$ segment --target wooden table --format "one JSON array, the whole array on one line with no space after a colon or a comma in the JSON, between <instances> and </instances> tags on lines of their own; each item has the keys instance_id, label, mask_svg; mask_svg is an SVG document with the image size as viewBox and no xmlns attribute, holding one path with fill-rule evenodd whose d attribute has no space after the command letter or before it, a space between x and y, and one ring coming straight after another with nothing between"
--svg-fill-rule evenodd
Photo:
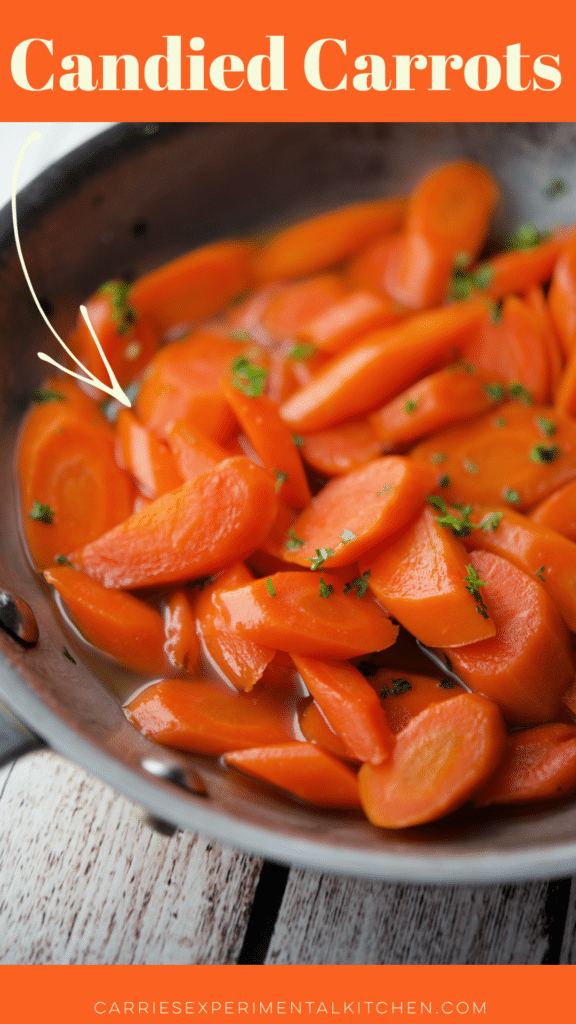
<instances>
[{"instance_id":1,"label":"wooden table","mask_svg":"<svg viewBox=\"0 0 576 1024\"><path fill-rule=\"evenodd\" d=\"M486 964L576 963L576 879L484 886L446 887L402 885L317 874L271 864L191 833L160 834L150 828L140 810L83 771L51 751L40 751L0 770L0 964Z\"/></svg>"}]
</instances>

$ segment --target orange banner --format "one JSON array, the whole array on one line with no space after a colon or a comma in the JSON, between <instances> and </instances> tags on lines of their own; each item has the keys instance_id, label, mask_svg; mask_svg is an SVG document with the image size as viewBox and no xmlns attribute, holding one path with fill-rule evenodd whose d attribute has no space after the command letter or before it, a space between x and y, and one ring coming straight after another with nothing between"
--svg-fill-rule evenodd
<instances>
[{"instance_id":1,"label":"orange banner","mask_svg":"<svg viewBox=\"0 0 576 1024\"><path fill-rule=\"evenodd\" d=\"M266 0L191 5L183 0L170 0L149 8L107 0L83 7L72 0L50 5L41 0L30 0L5 12L0 47L0 92L5 120L390 121L571 121L576 110L576 7L572 0L558 0L549 12L533 0L484 0L481 5L467 5L458 0L414 0L409 4L387 4L364 0L344 4L341 0L295 0L289 5L272 5Z\"/></svg>"},{"instance_id":2,"label":"orange banner","mask_svg":"<svg viewBox=\"0 0 576 1024\"><path fill-rule=\"evenodd\" d=\"M410 1018L420 1021L466 1021L481 1024L540 1024L547 1019L559 1024L573 1020L574 967L492 966L283 966L256 967L178 966L54 967L0 967L2 987L2 1018L8 1022L55 1024L95 1024L99 1021L202 1020L214 1022L298 1021L302 1020L368 1022Z\"/></svg>"}]
</instances>

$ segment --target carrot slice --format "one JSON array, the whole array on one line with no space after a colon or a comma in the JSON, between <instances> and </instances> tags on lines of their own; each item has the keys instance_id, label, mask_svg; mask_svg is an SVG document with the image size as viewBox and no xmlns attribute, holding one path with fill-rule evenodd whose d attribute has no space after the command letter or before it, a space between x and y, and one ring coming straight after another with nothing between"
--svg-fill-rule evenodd
<instances>
[{"instance_id":1,"label":"carrot slice","mask_svg":"<svg viewBox=\"0 0 576 1024\"><path fill-rule=\"evenodd\" d=\"M252 397L235 387L231 381L224 379L221 383L221 388L225 397L263 464L268 469L274 472L277 478L278 490L287 506L301 508L310 500L310 491L300 456L289 429L281 419L276 406L264 395Z\"/></svg>"},{"instance_id":2,"label":"carrot slice","mask_svg":"<svg viewBox=\"0 0 576 1024\"><path fill-rule=\"evenodd\" d=\"M321 551L322 566L335 567L349 565L381 540L399 529L417 515L426 494L434 485L435 471L399 456L383 456L343 476L333 478L313 499L294 524L293 532L298 541L284 544L286 559L307 567L315 564Z\"/></svg>"},{"instance_id":3,"label":"carrot slice","mask_svg":"<svg viewBox=\"0 0 576 1024\"><path fill-rule=\"evenodd\" d=\"M322 274L289 285L273 298L262 315L262 325L272 338L294 338L302 326L311 318L321 313L344 296L346 288L343 278L336 274Z\"/></svg>"},{"instance_id":4,"label":"carrot slice","mask_svg":"<svg viewBox=\"0 0 576 1024\"><path fill-rule=\"evenodd\" d=\"M365 813L374 825L396 829L429 822L449 813L466 802L496 769L503 758L506 738L503 721L497 705L479 694L462 694L442 703L431 705L414 718L396 737L396 744L391 760L379 766L364 764L359 773L360 796Z\"/></svg>"},{"instance_id":5,"label":"carrot slice","mask_svg":"<svg viewBox=\"0 0 576 1024\"><path fill-rule=\"evenodd\" d=\"M320 271L336 265L350 256L371 240L399 227L403 219L406 207L406 199L385 199L352 205L322 214L292 226L278 233L263 249L255 260L254 269L257 281L266 282L284 278L293 278Z\"/></svg>"},{"instance_id":6,"label":"carrot slice","mask_svg":"<svg viewBox=\"0 0 576 1024\"><path fill-rule=\"evenodd\" d=\"M80 630L89 642L116 660L123 666L135 672L159 673L164 665L164 628L159 612L132 595L121 592L111 592L81 572L67 566L57 566L44 572L45 579L57 590Z\"/></svg>"},{"instance_id":7,"label":"carrot slice","mask_svg":"<svg viewBox=\"0 0 576 1024\"><path fill-rule=\"evenodd\" d=\"M368 596L359 601L352 595L343 593L343 582L336 576L324 572L321 577L314 573L294 572L281 572L242 587L222 592L214 602L228 627L240 636L289 653L329 659L343 660L390 646L395 641L398 630L380 608ZM322 597L320 590L322 580L324 585Z\"/></svg>"},{"instance_id":8,"label":"carrot slice","mask_svg":"<svg viewBox=\"0 0 576 1024\"><path fill-rule=\"evenodd\" d=\"M548 527L572 541L576 543L576 479L556 490L532 510L528 518L540 525Z\"/></svg>"},{"instance_id":9,"label":"carrot slice","mask_svg":"<svg viewBox=\"0 0 576 1024\"><path fill-rule=\"evenodd\" d=\"M563 723L551 723L516 732L507 737L507 747L504 759L493 775L474 797L474 806L481 807L496 804L508 804L559 798L576 792L576 726Z\"/></svg>"},{"instance_id":10,"label":"carrot slice","mask_svg":"<svg viewBox=\"0 0 576 1024\"><path fill-rule=\"evenodd\" d=\"M356 774L347 766L313 744L299 742L228 753L223 757L226 764L266 782L271 783L289 793L316 806L328 808L353 809L360 806Z\"/></svg>"},{"instance_id":11,"label":"carrot slice","mask_svg":"<svg viewBox=\"0 0 576 1024\"><path fill-rule=\"evenodd\" d=\"M553 401L556 396L562 375L564 364L564 356L558 335L551 317L549 305L545 297L542 286L536 285L531 287L523 297L527 305L533 314L540 329L547 351L549 365L550 383L550 391Z\"/></svg>"},{"instance_id":12,"label":"carrot slice","mask_svg":"<svg viewBox=\"0 0 576 1024\"><path fill-rule=\"evenodd\" d=\"M442 496L449 502L509 504L518 510L529 509L576 476L576 425L572 419L547 407L531 407L522 403L507 403L495 413L483 417L472 423L449 428L418 444L409 455L415 461L438 465L446 478Z\"/></svg>"},{"instance_id":13,"label":"carrot slice","mask_svg":"<svg viewBox=\"0 0 576 1024\"><path fill-rule=\"evenodd\" d=\"M197 753L218 756L231 749L249 748L257 744L277 744L293 740L293 731L282 702L274 693L263 690L253 694L236 694L203 680L188 680L172 679L153 684L142 692L127 705L126 712L131 721L149 738L166 746Z\"/></svg>"},{"instance_id":14,"label":"carrot slice","mask_svg":"<svg viewBox=\"0 0 576 1024\"><path fill-rule=\"evenodd\" d=\"M192 672L196 669L200 656L199 642L196 633L196 623L194 613L188 596L184 591L180 590L171 594L166 603L165 610L165 639L164 649L169 661L176 667Z\"/></svg>"},{"instance_id":15,"label":"carrot slice","mask_svg":"<svg viewBox=\"0 0 576 1024\"><path fill-rule=\"evenodd\" d=\"M569 229L563 229L544 241L530 248L513 250L499 254L481 264L488 278L488 283L483 292L493 298L499 299L510 293L521 294L534 285L543 284L551 278L556 264L570 236Z\"/></svg>"},{"instance_id":16,"label":"carrot slice","mask_svg":"<svg viewBox=\"0 0 576 1024\"><path fill-rule=\"evenodd\" d=\"M175 458L166 444L159 440L153 432L139 421L129 409L121 409L117 419L117 432L120 463L134 476L140 488L153 498L158 497L179 486L184 482L184 478L179 471Z\"/></svg>"},{"instance_id":17,"label":"carrot slice","mask_svg":"<svg viewBox=\"0 0 576 1024\"><path fill-rule=\"evenodd\" d=\"M441 680L420 674L386 668L381 668L368 680L384 703L384 708L390 729L393 734L400 732L411 720L431 705L446 701L463 692L461 687L451 679L445 678Z\"/></svg>"},{"instance_id":18,"label":"carrot slice","mask_svg":"<svg viewBox=\"0 0 576 1024\"><path fill-rule=\"evenodd\" d=\"M576 234L559 255L552 278L548 295L549 309L559 337L564 354L567 358L572 353L576 344Z\"/></svg>"},{"instance_id":19,"label":"carrot slice","mask_svg":"<svg viewBox=\"0 0 576 1024\"><path fill-rule=\"evenodd\" d=\"M309 657L293 655L293 661L308 689L328 721L342 739L346 747L356 759L378 765L390 756L393 744L391 732L380 702L374 690L359 670L346 662L323 661Z\"/></svg>"},{"instance_id":20,"label":"carrot slice","mask_svg":"<svg viewBox=\"0 0 576 1024\"><path fill-rule=\"evenodd\" d=\"M220 445L205 434L196 426L191 424L186 420L178 420L166 430L166 438L171 451L174 456L176 464L183 480L192 481L209 471L230 454Z\"/></svg>"},{"instance_id":21,"label":"carrot slice","mask_svg":"<svg viewBox=\"0 0 576 1024\"><path fill-rule=\"evenodd\" d=\"M486 307L483 301L477 300L417 315L398 325L370 335L333 359L310 383L292 396L281 407L282 418L293 429L306 432L318 430L372 410L391 398L410 383L439 363L448 362L454 354L454 350L482 320Z\"/></svg>"},{"instance_id":22,"label":"carrot slice","mask_svg":"<svg viewBox=\"0 0 576 1024\"><path fill-rule=\"evenodd\" d=\"M301 440L300 450L305 461L324 476L340 476L358 468L373 460L383 453L383 445L368 419L350 421L310 434L304 435Z\"/></svg>"},{"instance_id":23,"label":"carrot slice","mask_svg":"<svg viewBox=\"0 0 576 1024\"><path fill-rule=\"evenodd\" d=\"M299 726L305 740L318 746L339 758L351 760L357 760L344 743L339 735L332 727L322 713L320 709L312 698L301 704L298 715Z\"/></svg>"},{"instance_id":24,"label":"carrot slice","mask_svg":"<svg viewBox=\"0 0 576 1024\"><path fill-rule=\"evenodd\" d=\"M34 406L25 422L20 439L18 465L24 533L33 562L40 570L52 564L56 556L69 550L70 546L88 543L130 515L133 509L134 486L127 473L117 465L114 453L114 433L101 416L86 418L83 408L70 402L55 401Z\"/></svg>"},{"instance_id":25,"label":"carrot slice","mask_svg":"<svg viewBox=\"0 0 576 1024\"><path fill-rule=\"evenodd\" d=\"M476 529L463 541L467 547L489 551L506 558L534 578L538 577L555 603L570 630L576 632L576 594L574 583L576 576L576 545L555 531L511 510L504 511L488 506L479 506L474 509L472 520L485 523L485 529Z\"/></svg>"},{"instance_id":26,"label":"carrot slice","mask_svg":"<svg viewBox=\"0 0 576 1024\"><path fill-rule=\"evenodd\" d=\"M505 298L500 315L495 323L492 314L488 314L477 332L470 337L463 347L462 354L464 359L497 379L510 384L518 382L528 390L535 402L543 404L550 400L550 363L546 343L540 326L531 310L521 298L513 295Z\"/></svg>"},{"instance_id":27,"label":"carrot slice","mask_svg":"<svg viewBox=\"0 0 576 1024\"><path fill-rule=\"evenodd\" d=\"M208 317L249 286L251 282L251 264L253 249L249 243L223 240L192 251L137 279L130 292L131 300L140 314L149 316L161 333L180 323L193 323Z\"/></svg>"},{"instance_id":28,"label":"carrot slice","mask_svg":"<svg viewBox=\"0 0 576 1024\"><path fill-rule=\"evenodd\" d=\"M200 577L218 571L232 561L241 560L258 547L268 533L276 513L276 499L273 477L241 456L224 461L211 472L159 498L115 528L69 556L75 564L107 587L126 588L156 585Z\"/></svg>"},{"instance_id":29,"label":"carrot slice","mask_svg":"<svg viewBox=\"0 0 576 1024\"><path fill-rule=\"evenodd\" d=\"M471 551L469 560L483 584L482 595L489 604L496 627L496 636L467 646L450 649L448 653L454 670L465 684L493 699L500 707L505 718L514 725L528 725L552 720L560 715L562 698L574 674L568 630L551 598L540 583L500 556L485 551Z\"/></svg>"},{"instance_id":30,"label":"carrot slice","mask_svg":"<svg viewBox=\"0 0 576 1024\"><path fill-rule=\"evenodd\" d=\"M239 690L249 692L262 677L263 673L274 657L275 650L239 636L228 628L216 603L217 598L222 591L243 586L251 582L253 578L250 572L241 562L229 568L214 581L203 589L198 599L196 609L198 631L209 656L226 678L230 682Z\"/></svg>"},{"instance_id":31,"label":"carrot slice","mask_svg":"<svg viewBox=\"0 0 576 1024\"><path fill-rule=\"evenodd\" d=\"M490 381L485 374L477 373L473 367L456 364L426 377L404 391L368 418L378 438L389 448L408 445L438 430L482 414L495 405L495 399L485 385Z\"/></svg>"},{"instance_id":32,"label":"carrot slice","mask_svg":"<svg viewBox=\"0 0 576 1024\"><path fill-rule=\"evenodd\" d=\"M405 314L399 305L387 297L370 291L358 289L319 312L300 327L297 333L298 339L312 344L328 353L336 353L348 347L353 342L364 335L379 329L398 323L404 318Z\"/></svg>"},{"instance_id":33,"label":"carrot slice","mask_svg":"<svg viewBox=\"0 0 576 1024\"><path fill-rule=\"evenodd\" d=\"M465 549L449 527L441 526L431 508L425 508L414 522L403 532L360 559L360 572L366 572L370 590L395 618L418 639L427 646L455 647L495 637L496 627L490 615L489 602L474 596L467 587L469 558Z\"/></svg>"},{"instance_id":34,"label":"carrot slice","mask_svg":"<svg viewBox=\"0 0 576 1024\"><path fill-rule=\"evenodd\" d=\"M180 419L186 419L218 443L225 442L234 430L235 420L219 386L220 377L228 373L234 360L245 353L246 346L207 332L198 332L185 340L168 345L161 349L150 363L136 402L136 411L140 419L160 436L164 436L171 424Z\"/></svg>"},{"instance_id":35,"label":"carrot slice","mask_svg":"<svg viewBox=\"0 0 576 1024\"><path fill-rule=\"evenodd\" d=\"M104 352L120 385L125 385L139 376L160 344L160 335L148 316L142 314L134 305L131 289L123 281L116 280L105 283L85 304L90 320ZM88 370L100 378L105 370L104 365L84 318L79 314L75 329L67 340L68 346Z\"/></svg>"},{"instance_id":36,"label":"carrot slice","mask_svg":"<svg viewBox=\"0 0 576 1024\"><path fill-rule=\"evenodd\" d=\"M365 289L382 294L388 302L405 315L409 312L387 294L387 278L389 261L395 256L402 238L402 232L393 232L383 237L379 237L362 250L351 260L346 269L346 276L349 284L354 288Z\"/></svg>"}]
</instances>

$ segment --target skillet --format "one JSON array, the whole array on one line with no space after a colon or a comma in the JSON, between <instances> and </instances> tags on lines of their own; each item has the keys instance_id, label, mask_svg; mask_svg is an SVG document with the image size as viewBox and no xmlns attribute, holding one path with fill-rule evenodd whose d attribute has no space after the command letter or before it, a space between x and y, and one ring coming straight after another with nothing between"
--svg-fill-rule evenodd
<instances>
[{"instance_id":1,"label":"skillet","mask_svg":"<svg viewBox=\"0 0 576 1024\"><path fill-rule=\"evenodd\" d=\"M494 226L494 238L502 237L525 221L545 227L576 220L576 124L173 124L116 125L49 168L19 195L20 235L28 270L54 326L62 335L74 325L78 304L109 277L132 278L194 246L216 239L267 229L346 202L406 192L429 166L464 155L490 166L501 183L503 198ZM61 358L29 295L14 248L9 207L0 213L0 398L2 495L0 506L0 615L7 629L0 631L0 696L8 705L0 725L0 757L12 756L44 741L168 823L204 833L263 857L316 870L414 882L474 883L570 874L576 870L576 802L514 814L490 813L472 818L464 812L431 826L397 832L380 831L353 814L336 814L314 810L220 771L215 763L162 749L145 739L126 721L112 681L101 680L88 652L75 653L76 665L62 654L72 642L44 584L30 566L19 532L13 463L18 422L45 370L35 354L40 350ZM13 598L29 605L38 630L38 643L22 643L17 636L23 625ZM569 188L553 202L545 196L545 185L554 178L565 180Z\"/></svg>"}]
</instances>

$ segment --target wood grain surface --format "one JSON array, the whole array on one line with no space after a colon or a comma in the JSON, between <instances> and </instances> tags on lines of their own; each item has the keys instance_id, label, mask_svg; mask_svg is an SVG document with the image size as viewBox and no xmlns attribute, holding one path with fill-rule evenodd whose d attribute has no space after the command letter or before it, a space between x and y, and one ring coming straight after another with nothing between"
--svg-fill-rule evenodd
<instances>
[{"instance_id":1,"label":"wood grain surface","mask_svg":"<svg viewBox=\"0 0 576 1024\"><path fill-rule=\"evenodd\" d=\"M236 963L301 964L505 964L576 963L576 887L570 879L483 887L398 885L284 869L186 832L167 837L150 829L137 808L83 771L49 751L42 750L0 771L0 964L232 964Z\"/></svg>"}]
</instances>

